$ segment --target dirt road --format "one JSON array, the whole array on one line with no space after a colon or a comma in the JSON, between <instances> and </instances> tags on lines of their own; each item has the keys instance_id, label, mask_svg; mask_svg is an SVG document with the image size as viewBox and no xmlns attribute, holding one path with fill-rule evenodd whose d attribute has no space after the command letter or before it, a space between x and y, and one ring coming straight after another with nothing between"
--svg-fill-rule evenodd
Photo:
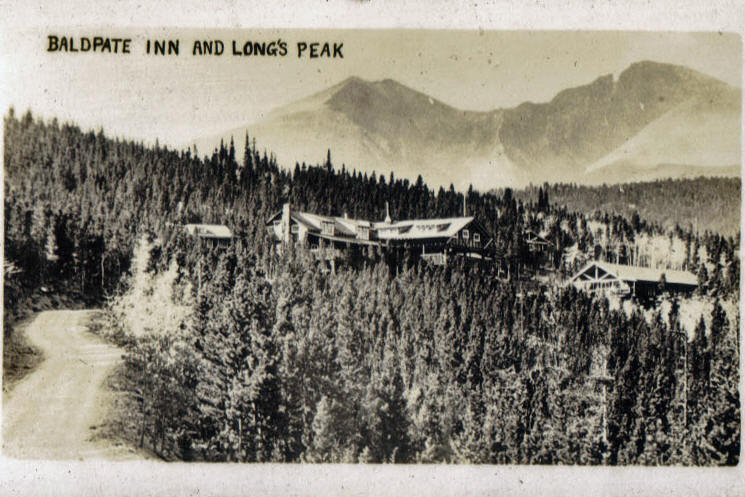
<instances>
[{"instance_id":1,"label":"dirt road","mask_svg":"<svg viewBox=\"0 0 745 497\"><path fill-rule=\"evenodd\" d=\"M2 452L5 457L43 459L141 459L142 455L124 445L115 445L105 440L92 440L96 427L101 424L112 402L114 393L105 388L105 380L121 359L121 350L87 331L86 325L93 311L46 311L38 314L25 331L30 342L40 348L45 358L38 368L18 383L3 399Z\"/></svg>"}]
</instances>

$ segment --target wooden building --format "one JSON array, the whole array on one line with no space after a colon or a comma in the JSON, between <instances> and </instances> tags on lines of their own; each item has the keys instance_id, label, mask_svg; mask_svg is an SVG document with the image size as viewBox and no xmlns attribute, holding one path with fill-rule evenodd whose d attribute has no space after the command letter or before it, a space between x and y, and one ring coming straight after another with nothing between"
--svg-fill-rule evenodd
<instances>
[{"instance_id":1,"label":"wooden building","mask_svg":"<svg viewBox=\"0 0 745 497\"><path fill-rule=\"evenodd\" d=\"M434 264L446 264L451 257L465 257L475 259L491 258L493 251L493 242L482 225L471 216L431 219L393 221L387 212L385 221L373 221L321 215L293 210L289 204L285 204L282 210L268 219L266 226L279 243L299 243L322 255L327 259L336 259L345 250L355 247L377 247L408 252Z\"/></svg>"},{"instance_id":2,"label":"wooden building","mask_svg":"<svg viewBox=\"0 0 745 497\"><path fill-rule=\"evenodd\" d=\"M535 232L532 230L528 229L523 232L523 237L528 250L527 263L533 268L544 273L549 270L556 250L554 245L542 235Z\"/></svg>"},{"instance_id":3,"label":"wooden building","mask_svg":"<svg viewBox=\"0 0 745 497\"><path fill-rule=\"evenodd\" d=\"M231 230L226 225L208 224L184 224L184 229L189 235L198 239L199 241L215 247L223 247L229 245L233 237Z\"/></svg>"},{"instance_id":4,"label":"wooden building","mask_svg":"<svg viewBox=\"0 0 745 497\"><path fill-rule=\"evenodd\" d=\"M625 265L596 261L592 261L575 274L569 281L577 288L592 293L608 293L623 296L632 296L642 299L652 298L662 292L681 293L691 292L697 288L697 276L687 271L660 269Z\"/></svg>"},{"instance_id":5,"label":"wooden building","mask_svg":"<svg viewBox=\"0 0 745 497\"><path fill-rule=\"evenodd\" d=\"M524 231L524 236L525 242L528 247L530 251L535 252L543 253L554 247L547 239L539 234L536 233L532 230L528 229Z\"/></svg>"}]
</instances>

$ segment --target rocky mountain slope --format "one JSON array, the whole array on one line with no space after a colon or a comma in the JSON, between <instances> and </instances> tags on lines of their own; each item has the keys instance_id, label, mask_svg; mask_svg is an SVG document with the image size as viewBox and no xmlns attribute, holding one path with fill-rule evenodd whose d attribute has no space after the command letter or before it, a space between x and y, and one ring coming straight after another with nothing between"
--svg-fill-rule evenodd
<instances>
[{"instance_id":1,"label":"rocky mountain slope","mask_svg":"<svg viewBox=\"0 0 745 497\"><path fill-rule=\"evenodd\" d=\"M321 163L330 148L335 165L387 175L391 169L398 176L413 179L420 173L429 184L462 187L472 184L478 189L552 181L575 181L579 183L624 182L670 177L684 177L709 171L718 175L740 172L740 89L685 67L646 61L633 64L615 79L608 74L587 85L561 91L548 103L524 103L514 108L476 112L460 110L389 79L373 82L352 77L321 92L279 108L259 122L195 141L201 151L211 150L223 139L234 137L239 150L246 130L260 145L275 153L280 163L292 168L295 162Z\"/></svg>"}]
</instances>

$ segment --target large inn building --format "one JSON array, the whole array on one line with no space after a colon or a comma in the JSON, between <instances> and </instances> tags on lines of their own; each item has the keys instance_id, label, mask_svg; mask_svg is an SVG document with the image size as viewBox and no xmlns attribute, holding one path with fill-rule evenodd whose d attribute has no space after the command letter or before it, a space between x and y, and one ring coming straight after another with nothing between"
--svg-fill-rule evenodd
<instances>
[{"instance_id":1,"label":"large inn building","mask_svg":"<svg viewBox=\"0 0 745 497\"><path fill-rule=\"evenodd\" d=\"M382 221L355 219L345 216L328 216L294 210L287 202L281 211L270 217L265 224L279 245L298 244L308 248L320 258L330 262L332 270L345 251L356 248L377 247L409 253L433 264L444 265L456 256L473 260L491 260L498 263L494 243L482 225L472 216L392 221L386 204L386 218ZM572 276L568 282L581 290L591 293L610 293L642 299L652 298L662 292L687 293L697 289L697 277L688 271L667 270L592 261ZM541 256L553 250L553 245L537 233L527 230L523 235L535 262L541 263Z\"/></svg>"},{"instance_id":2,"label":"large inn building","mask_svg":"<svg viewBox=\"0 0 745 497\"><path fill-rule=\"evenodd\" d=\"M321 215L293 210L290 204L286 203L281 211L269 218L266 225L279 243L300 243L317 252L323 252L326 259L333 259L341 255L341 251L356 246L407 250L434 264L446 264L452 256L461 256L476 259L490 258L493 251L493 240L489 238L485 229L471 216L445 218L393 221L387 211L384 221L374 221Z\"/></svg>"}]
</instances>

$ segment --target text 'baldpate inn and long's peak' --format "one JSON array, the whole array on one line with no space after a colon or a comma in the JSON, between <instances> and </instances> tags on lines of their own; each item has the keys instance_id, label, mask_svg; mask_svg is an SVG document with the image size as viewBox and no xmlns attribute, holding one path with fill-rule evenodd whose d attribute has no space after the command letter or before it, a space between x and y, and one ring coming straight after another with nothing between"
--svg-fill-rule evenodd
<instances>
[{"instance_id":1,"label":"text 'baldpate inn and long's peak'","mask_svg":"<svg viewBox=\"0 0 745 497\"><path fill-rule=\"evenodd\" d=\"M183 52L181 39L144 40L139 53L148 55L179 56L183 53L195 56L227 56L248 57L255 56L284 57L291 53L290 46L294 48L293 53L299 58L318 59L322 58L337 59L344 59L343 42L296 41L292 45L281 39L268 41L234 40L224 41L220 39L208 40L194 40L189 46L190 52ZM116 38L101 36L69 36L47 35L47 52L76 53L131 54L136 52L132 38Z\"/></svg>"}]
</instances>

